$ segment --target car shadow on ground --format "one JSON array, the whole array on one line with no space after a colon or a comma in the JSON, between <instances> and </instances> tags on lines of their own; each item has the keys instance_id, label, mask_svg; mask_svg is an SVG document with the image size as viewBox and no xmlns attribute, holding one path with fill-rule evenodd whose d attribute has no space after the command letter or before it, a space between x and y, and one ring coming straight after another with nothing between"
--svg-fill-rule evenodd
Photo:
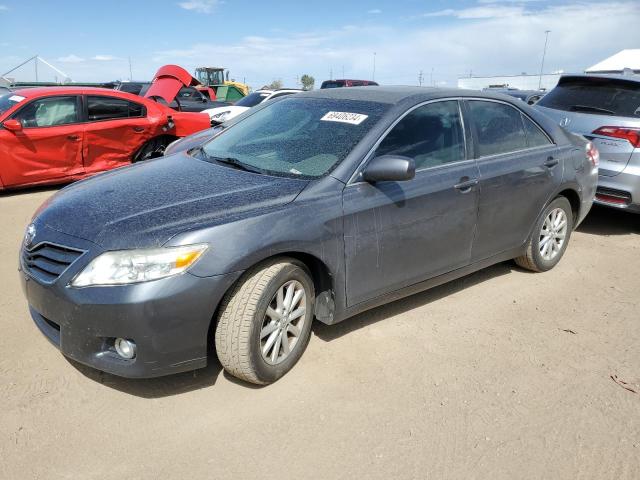
<instances>
[{"instance_id":1,"label":"car shadow on ground","mask_svg":"<svg viewBox=\"0 0 640 480\"><path fill-rule=\"evenodd\" d=\"M132 379L120 377L103 372L84 365L67 358L68 362L87 378L110 388L142 398L153 399L178 395L214 386L223 368L212 351L209 355L209 361L207 367L192 371L155 378L141 379Z\"/></svg>"},{"instance_id":2,"label":"car shadow on ground","mask_svg":"<svg viewBox=\"0 0 640 480\"><path fill-rule=\"evenodd\" d=\"M640 215L602 206L594 205L592 209L583 222L577 229L577 232L595 235L602 235L606 236L615 235L619 235L640 234Z\"/></svg>"},{"instance_id":3,"label":"car shadow on ground","mask_svg":"<svg viewBox=\"0 0 640 480\"><path fill-rule=\"evenodd\" d=\"M457 293L482 282L504 275L508 275L514 271L532 273L517 267L513 261L507 261L481 270L461 278L444 284L364 312L335 325L326 325L319 322L314 322L313 331L314 335L324 341L329 342L355 331L392 317L429 304L447 296Z\"/></svg>"}]
</instances>

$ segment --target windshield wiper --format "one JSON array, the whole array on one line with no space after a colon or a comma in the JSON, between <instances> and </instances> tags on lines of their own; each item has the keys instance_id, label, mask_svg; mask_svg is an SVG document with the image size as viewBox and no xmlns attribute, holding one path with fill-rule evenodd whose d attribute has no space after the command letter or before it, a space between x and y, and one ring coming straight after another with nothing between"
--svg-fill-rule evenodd
<instances>
[{"instance_id":1,"label":"windshield wiper","mask_svg":"<svg viewBox=\"0 0 640 480\"><path fill-rule=\"evenodd\" d=\"M572 105L570 108L571 111L576 111L593 112L607 114L611 115L615 115L615 112L607 109L596 107L585 105Z\"/></svg>"},{"instance_id":2,"label":"windshield wiper","mask_svg":"<svg viewBox=\"0 0 640 480\"><path fill-rule=\"evenodd\" d=\"M252 166L246 164L242 162L238 159L233 157L219 157L207 155L207 159L215 161L219 163L223 163L231 166L236 169L250 172L255 173L265 173L265 170ZM206 154L203 149L202 152Z\"/></svg>"}]
</instances>

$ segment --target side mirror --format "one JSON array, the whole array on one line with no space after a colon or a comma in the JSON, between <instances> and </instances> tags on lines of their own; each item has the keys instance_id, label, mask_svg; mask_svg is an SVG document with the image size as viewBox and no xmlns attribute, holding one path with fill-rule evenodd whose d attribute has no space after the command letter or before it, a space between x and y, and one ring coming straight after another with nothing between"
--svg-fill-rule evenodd
<instances>
[{"instance_id":1,"label":"side mirror","mask_svg":"<svg viewBox=\"0 0 640 480\"><path fill-rule=\"evenodd\" d=\"M13 119L9 119L5 121L2 124L5 129L14 132L22 131L23 127L19 120Z\"/></svg>"},{"instance_id":2,"label":"side mirror","mask_svg":"<svg viewBox=\"0 0 640 480\"><path fill-rule=\"evenodd\" d=\"M402 156L384 155L372 159L366 166L362 176L364 181L368 182L393 181L405 181L415 178L415 161L411 158Z\"/></svg>"}]
</instances>

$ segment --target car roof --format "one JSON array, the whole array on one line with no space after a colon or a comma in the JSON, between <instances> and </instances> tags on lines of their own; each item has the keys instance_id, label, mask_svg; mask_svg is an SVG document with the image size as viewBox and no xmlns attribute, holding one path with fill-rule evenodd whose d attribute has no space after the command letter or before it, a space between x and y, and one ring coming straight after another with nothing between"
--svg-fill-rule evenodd
<instances>
[{"instance_id":1,"label":"car roof","mask_svg":"<svg viewBox=\"0 0 640 480\"><path fill-rule=\"evenodd\" d=\"M14 91L15 94L29 99L31 98L44 97L51 95L66 95L102 94L134 100L138 102L143 102L149 99L121 91L107 88L93 87L57 86L53 86L51 87L44 87L24 88Z\"/></svg>"},{"instance_id":2,"label":"car roof","mask_svg":"<svg viewBox=\"0 0 640 480\"><path fill-rule=\"evenodd\" d=\"M338 89L322 89L299 93L299 95L314 98L325 98L345 100L368 101L390 104L395 104L406 101L417 103L439 98L454 97L478 97L514 102L513 97L498 93L452 88L422 87L412 86L367 86L365 87L354 87Z\"/></svg>"},{"instance_id":3,"label":"car roof","mask_svg":"<svg viewBox=\"0 0 640 480\"><path fill-rule=\"evenodd\" d=\"M560 82L567 79L591 78L610 79L620 80L632 82L636 83L640 83L640 75L634 74L635 75L612 74L591 74L571 74L561 75Z\"/></svg>"}]
</instances>

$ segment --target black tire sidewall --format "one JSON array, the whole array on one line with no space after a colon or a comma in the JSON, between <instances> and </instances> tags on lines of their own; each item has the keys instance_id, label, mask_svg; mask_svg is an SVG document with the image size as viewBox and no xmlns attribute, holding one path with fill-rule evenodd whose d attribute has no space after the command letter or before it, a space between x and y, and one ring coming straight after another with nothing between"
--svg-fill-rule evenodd
<instances>
[{"instance_id":1,"label":"black tire sidewall","mask_svg":"<svg viewBox=\"0 0 640 480\"><path fill-rule=\"evenodd\" d=\"M314 315L315 295L313 282L305 266L300 263L293 261L288 264L269 281L258 302L251 328L249 353L250 357L250 362L257 377L262 383L273 383L293 368L305 351L310 338L311 326ZM260 350L260 333L267 308L278 288L290 280L298 280L305 289L307 297L307 306L305 322L299 339L289 357L284 361L276 365L270 365L263 359Z\"/></svg>"},{"instance_id":2,"label":"black tire sidewall","mask_svg":"<svg viewBox=\"0 0 640 480\"><path fill-rule=\"evenodd\" d=\"M568 200L563 197L558 197L545 208L543 213L536 224L531 241L532 257L537 268L541 271L548 271L557 265L562 258L570 241L574 221L572 208ZM540 252L540 233L544 222L550 212L557 208L563 208L567 219L567 232L565 241L559 254L553 260L547 260L543 258Z\"/></svg>"}]
</instances>

